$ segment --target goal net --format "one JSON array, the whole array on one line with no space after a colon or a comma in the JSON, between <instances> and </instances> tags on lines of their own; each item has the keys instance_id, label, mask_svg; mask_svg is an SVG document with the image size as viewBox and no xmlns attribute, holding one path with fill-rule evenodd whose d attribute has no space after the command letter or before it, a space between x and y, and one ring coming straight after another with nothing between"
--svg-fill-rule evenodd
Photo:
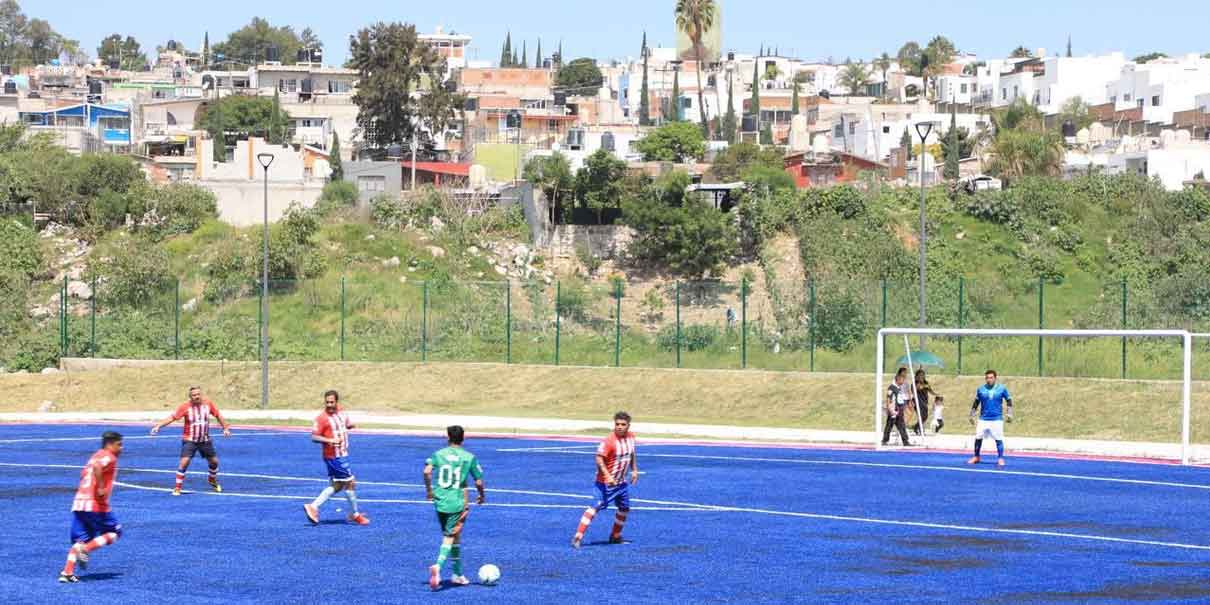
<instances>
[{"instance_id":1,"label":"goal net","mask_svg":"<svg viewBox=\"0 0 1210 605\"><path fill-rule=\"evenodd\" d=\"M1194 334L1182 330L947 329L887 327L877 332L874 415L875 445L902 445L896 417L902 415L910 443L934 449L967 450L972 446L974 429L968 422L976 389L985 382L984 370L997 371L997 382L1007 387L1013 402L1014 420L1005 426L1007 451L1037 451L1104 456L1179 460L1183 464L1210 461L1210 426L1198 432L1210 412L1200 413L1194 399ZM893 395L894 376L902 367L908 375L899 388L905 395L896 414L888 414L888 396ZM1121 375L1090 370L1103 358L1115 358L1121 349ZM931 392L917 392L916 373L921 370ZM1132 367L1127 379L1128 356ZM944 397L939 407L936 395Z\"/></svg>"}]
</instances>

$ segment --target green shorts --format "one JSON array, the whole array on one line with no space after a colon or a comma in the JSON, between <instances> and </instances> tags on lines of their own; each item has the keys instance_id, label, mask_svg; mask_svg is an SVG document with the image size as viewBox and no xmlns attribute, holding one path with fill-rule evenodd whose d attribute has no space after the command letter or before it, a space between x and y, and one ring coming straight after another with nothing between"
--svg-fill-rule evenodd
<instances>
[{"instance_id":1,"label":"green shorts","mask_svg":"<svg viewBox=\"0 0 1210 605\"><path fill-rule=\"evenodd\" d=\"M455 536L459 534L469 513L469 507L458 512L446 513L437 510L437 517L444 536Z\"/></svg>"}]
</instances>

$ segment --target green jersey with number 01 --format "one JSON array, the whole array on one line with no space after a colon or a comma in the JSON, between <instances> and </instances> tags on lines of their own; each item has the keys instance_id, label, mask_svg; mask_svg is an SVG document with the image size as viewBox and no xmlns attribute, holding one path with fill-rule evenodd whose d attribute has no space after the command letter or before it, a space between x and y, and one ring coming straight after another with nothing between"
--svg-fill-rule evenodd
<instances>
[{"instance_id":1,"label":"green jersey with number 01","mask_svg":"<svg viewBox=\"0 0 1210 605\"><path fill-rule=\"evenodd\" d=\"M478 480L482 478L482 468L474 455L461 447L448 446L434 453L426 462L433 467L434 480L434 503L438 512L453 513L463 511L467 502L465 493L468 477Z\"/></svg>"}]
</instances>

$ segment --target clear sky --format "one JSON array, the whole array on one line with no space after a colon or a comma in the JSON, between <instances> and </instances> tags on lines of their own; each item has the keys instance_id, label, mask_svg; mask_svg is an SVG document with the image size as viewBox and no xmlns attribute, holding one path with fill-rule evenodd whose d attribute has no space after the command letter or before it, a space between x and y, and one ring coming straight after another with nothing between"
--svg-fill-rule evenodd
<instances>
[{"instance_id":1,"label":"clear sky","mask_svg":"<svg viewBox=\"0 0 1210 605\"><path fill-rule=\"evenodd\" d=\"M1018 45L1047 49L1048 54L1062 53L1070 34L1075 55L1121 50L1130 57L1154 50L1174 54L1210 52L1210 2L1203 0L1018 0L1014 2L981 0L870 0L858 1L762 0L722 0L724 49L753 53L763 44L804 59L869 59L884 51L892 54L909 39L924 43L935 34L945 34L961 49L984 57L1005 56ZM473 36L471 59L497 60L506 31L511 31L515 47L527 40L530 62L539 36L547 56L562 38L566 57L590 56L603 59L637 55L644 28L653 47L675 45L674 0L398 0L390 2L367 0L207 0L194 4L146 0L111 0L72 7L60 0L18 0L27 15L47 19L56 30L79 41L92 56L100 39L111 33L133 34L146 50L175 38L198 50L207 30L213 44L259 15L273 24L312 28L324 40L327 64L344 62L350 33L375 21L406 21L429 33L438 25Z\"/></svg>"}]
</instances>

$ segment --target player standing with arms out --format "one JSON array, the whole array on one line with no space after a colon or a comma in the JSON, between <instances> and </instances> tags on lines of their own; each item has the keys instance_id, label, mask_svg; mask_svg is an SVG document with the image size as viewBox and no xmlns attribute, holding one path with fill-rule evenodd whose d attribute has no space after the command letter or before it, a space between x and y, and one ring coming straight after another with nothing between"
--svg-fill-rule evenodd
<instances>
[{"instance_id":1,"label":"player standing with arms out","mask_svg":"<svg viewBox=\"0 0 1210 605\"><path fill-rule=\"evenodd\" d=\"M334 493L343 491L351 510L348 520L359 525L368 525L370 521L365 515L359 512L355 490L356 482L348 461L348 430L355 428L347 413L340 409L338 391L329 390L324 393L324 411L315 419L311 439L314 442L323 444L322 453L330 481L330 485L324 489L312 503L303 505L306 516L312 524L319 524L319 509Z\"/></svg>"},{"instance_id":2,"label":"player standing with arms out","mask_svg":"<svg viewBox=\"0 0 1210 605\"><path fill-rule=\"evenodd\" d=\"M979 416L976 426L974 448L974 456L968 460L968 464L979 464L980 454L983 438L990 435L995 441L998 454L997 466L1005 467L1004 448L1004 420L1012 421L1012 399L1006 387L997 383L998 376L995 370L988 370L985 374L985 385L981 385L977 390L970 414L970 420L974 424L977 411ZM1003 404L1007 404L1006 411Z\"/></svg>"},{"instance_id":3,"label":"player standing with arms out","mask_svg":"<svg viewBox=\"0 0 1210 605\"><path fill-rule=\"evenodd\" d=\"M637 461L635 455L635 437L630 431L631 416L623 411L619 411L614 416L614 430L598 447L595 458L597 471L595 485L600 496L599 502L585 510L571 543L573 548L579 548L585 532L598 512L608 507L612 502L617 508L615 520L608 543L615 544L623 543L622 532L629 510L629 485L637 483L638 477ZM626 479L629 471L629 483Z\"/></svg>"},{"instance_id":4,"label":"player standing with arms out","mask_svg":"<svg viewBox=\"0 0 1210 605\"><path fill-rule=\"evenodd\" d=\"M86 568L90 554L97 549L116 542L122 531L121 525L111 511L109 500L117 471L117 459L121 454L123 446L122 435L111 430L102 434L101 448L92 455L82 470L79 485L72 504L71 546L68 553L65 565L58 578L60 583L75 583L80 580L75 574L75 567L78 563L82 569Z\"/></svg>"},{"instance_id":5,"label":"player standing with arms out","mask_svg":"<svg viewBox=\"0 0 1210 605\"><path fill-rule=\"evenodd\" d=\"M478 495L476 503L483 504L485 500L485 491L482 468L474 455L463 448L464 430L460 425L447 426L448 445L431 455L426 461L423 473L427 499L434 502L438 520L442 530L443 537L436 563L430 566L429 586L433 591L439 590L441 569L447 558L451 563L452 583L465 586L471 582L463 574L460 548L462 531L469 512L469 498L466 484L468 477L473 479ZM432 482L434 470L437 474L437 484L435 490Z\"/></svg>"},{"instance_id":6,"label":"player standing with arms out","mask_svg":"<svg viewBox=\"0 0 1210 605\"><path fill-rule=\"evenodd\" d=\"M179 465L175 479L175 485L171 495L179 497L188 466L196 453L200 453L207 459L209 466L208 483L215 492L223 491L217 480L219 461L209 433L209 419L211 415L219 421L224 437L230 436L229 426L213 402L203 397L200 387L194 386L188 389L189 401L180 405L172 415L152 427L150 434L156 436L160 429L180 419L184 419L183 433Z\"/></svg>"}]
</instances>

